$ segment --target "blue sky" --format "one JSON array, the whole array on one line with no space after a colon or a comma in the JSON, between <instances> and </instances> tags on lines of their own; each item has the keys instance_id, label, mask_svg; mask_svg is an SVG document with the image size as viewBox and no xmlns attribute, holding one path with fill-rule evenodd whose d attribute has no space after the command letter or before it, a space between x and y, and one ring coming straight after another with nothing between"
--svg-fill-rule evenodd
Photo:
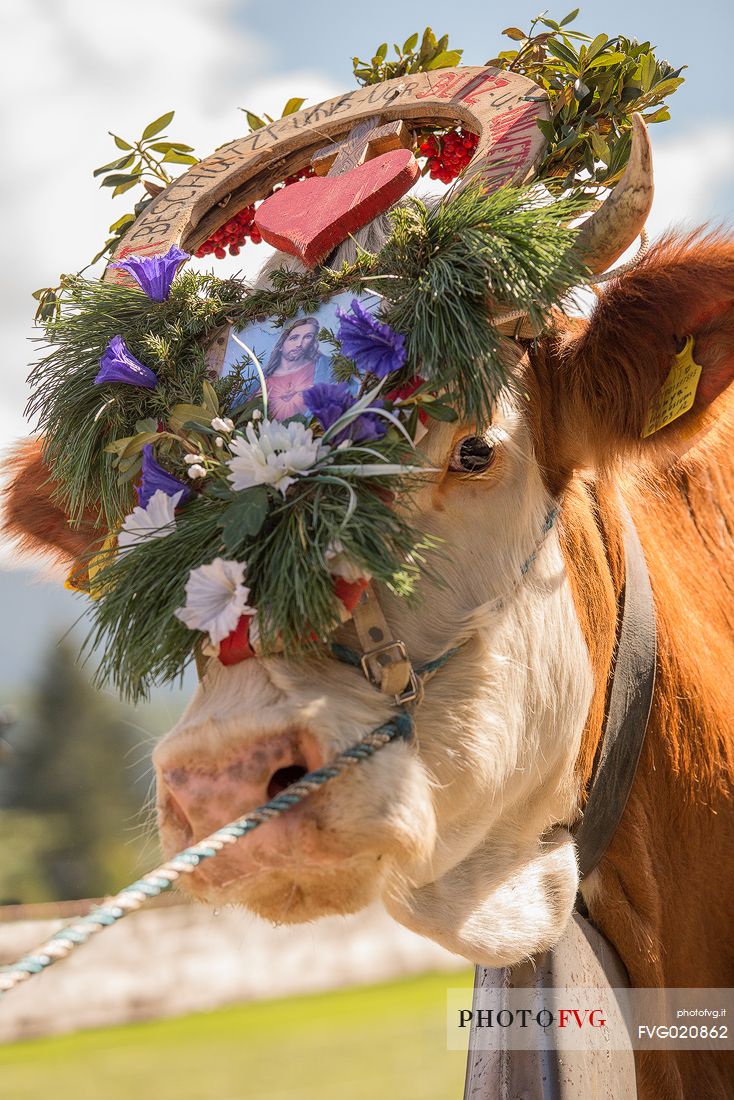
<instances>
[{"instance_id":1,"label":"blue sky","mask_svg":"<svg viewBox=\"0 0 734 1100\"><path fill-rule=\"evenodd\" d=\"M351 79L351 56L367 57L381 41L403 42L411 33L429 24L438 35L448 32L452 46L464 49L463 63L479 65L511 45L500 33L509 24L526 29L535 15L544 10L558 20L574 8L572 0L546 7L538 1L494 4L473 0L461 0L452 5L412 0L370 0L369 4L357 5L329 1L316 5L241 3L238 19L245 28L256 32L269 45L271 72L285 73L302 68L305 59L347 86ZM731 97L725 94L726 77L731 68L731 34L734 29L733 5L713 0L703 0L694 4L661 0L619 0L615 3L593 0L582 4L580 13L572 28L591 34L620 34L652 42L675 67L688 64L687 82L674 98L675 126L684 127L704 117L731 117Z\"/></svg>"}]
</instances>

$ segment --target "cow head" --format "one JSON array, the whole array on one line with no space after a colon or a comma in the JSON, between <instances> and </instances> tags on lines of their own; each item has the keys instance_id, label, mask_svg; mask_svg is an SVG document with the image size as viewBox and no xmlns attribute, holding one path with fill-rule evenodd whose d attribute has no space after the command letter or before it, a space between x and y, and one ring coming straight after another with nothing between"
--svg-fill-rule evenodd
<instances>
[{"instance_id":1,"label":"cow head","mask_svg":"<svg viewBox=\"0 0 734 1100\"><path fill-rule=\"evenodd\" d=\"M439 474L424 483L414 502L416 524L439 540L441 585L425 580L414 607L380 590L380 599L395 636L403 639L415 666L459 646L457 654L426 684L425 699L416 712L413 743L395 743L201 867L186 881L195 896L215 903L238 902L277 922L303 922L327 913L352 913L379 896L398 921L485 966L511 964L554 943L567 921L579 883L570 826L578 815L588 758L598 736L616 625L615 577L582 488L592 478L600 487L611 472L627 485L676 456L716 422L734 372L734 244L714 237L664 241L634 271L614 282L587 323L562 320L516 364L515 383L478 434L475 427L438 424L421 445ZM390 717L392 706L357 670L326 657L296 664L274 656L226 668L212 661L184 716L155 749L160 833L165 853L172 853L267 800L303 773L323 764ZM703 373L692 410L645 441L641 439L649 406L683 339L692 334ZM16 528L33 529L28 477L20 478L11 509Z\"/></svg>"}]
</instances>

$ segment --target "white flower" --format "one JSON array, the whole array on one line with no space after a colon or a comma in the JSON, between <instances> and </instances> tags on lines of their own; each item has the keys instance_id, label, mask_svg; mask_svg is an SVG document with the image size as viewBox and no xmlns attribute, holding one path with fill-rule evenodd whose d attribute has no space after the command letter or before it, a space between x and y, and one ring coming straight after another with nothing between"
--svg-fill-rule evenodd
<instances>
[{"instance_id":1,"label":"white flower","mask_svg":"<svg viewBox=\"0 0 734 1100\"><path fill-rule=\"evenodd\" d=\"M208 632L212 643L217 645L235 629L241 616L254 610L246 604L250 589L244 586L245 564L217 557L210 563L191 570L186 586L186 605L176 610L175 614L188 628Z\"/></svg>"},{"instance_id":2,"label":"white flower","mask_svg":"<svg viewBox=\"0 0 734 1100\"><path fill-rule=\"evenodd\" d=\"M236 492L261 484L272 485L284 495L288 487L297 480L297 476L309 473L315 464L328 453L329 448L318 440L314 440L312 430L299 421L293 421L287 424L265 419L257 428L251 423L246 426L246 437L238 436L232 441L231 448L234 456L229 461L230 474L229 480Z\"/></svg>"},{"instance_id":3,"label":"white flower","mask_svg":"<svg viewBox=\"0 0 734 1100\"><path fill-rule=\"evenodd\" d=\"M189 465L203 462L205 457L201 454L193 453L189 453L184 456L184 462Z\"/></svg>"},{"instance_id":4,"label":"white flower","mask_svg":"<svg viewBox=\"0 0 734 1100\"><path fill-rule=\"evenodd\" d=\"M215 446L220 449L223 448L224 444L224 440L221 436L217 436L215 439Z\"/></svg>"},{"instance_id":5,"label":"white flower","mask_svg":"<svg viewBox=\"0 0 734 1100\"><path fill-rule=\"evenodd\" d=\"M193 479L202 478L206 477L207 472L205 468L199 464L189 465L188 472L188 476Z\"/></svg>"},{"instance_id":6,"label":"white flower","mask_svg":"<svg viewBox=\"0 0 734 1100\"><path fill-rule=\"evenodd\" d=\"M262 419L263 414L260 409L255 409L252 413L252 417L251 417L253 421L258 421Z\"/></svg>"},{"instance_id":7,"label":"white flower","mask_svg":"<svg viewBox=\"0 0 734 1100\"><path fill-rule=\"evenodd\" d=\"M152 538L166 536L175 526L175 508L183 494L184 490L172 496L159 489L153 494L145 507L136 506L130 514L126 516L118 536L118 546L123 550Z\"/></svg>"},{"instance_id":8,"label":"white flower","mask_svg":"<svg viewBox=\"0 0 734 1100\"><path fill-rule=\"evenodd\" d=\"M211 427L216 431L229 434L233 431L235 426L233 421L229 418L214 417L211 422Z\"/></svg>"},{"instance_id":9,"label":"white flower","mask_svg":"<svg viewBox=\"0 0 734 1100\"><path fill-rule=\"evenodd\" d=\"M371 574L360 566L345 551L343 545L338 539L326 546L324 557L330 573L335 576L340 576L350 583L354 583L360 580L371 580Z\"/></svg>"}]
</instances>

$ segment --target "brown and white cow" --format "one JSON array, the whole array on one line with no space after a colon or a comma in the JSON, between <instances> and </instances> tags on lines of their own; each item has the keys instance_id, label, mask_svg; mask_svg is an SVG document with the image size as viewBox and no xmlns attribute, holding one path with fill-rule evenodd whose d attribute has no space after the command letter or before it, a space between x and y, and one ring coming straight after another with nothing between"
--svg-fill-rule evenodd
<instances>
[{"instance_id":1,"label":"brown and white cow","mask_svg":"<svg viewBox=\"0 0 734 1100\"><path fill-rule=\"evenodd\" d=\"M433 426L422 447L442 473L420 490L417 523L444 542L441 588L424 582L421 602L412 608L380 591L384 612L417 665L463 642L458 653L427 685L413 744L394 744L191 875L191 891L207 901L241 903L275 922L304 922L328 913L351 913L379 897L396 920L478 964L510 965L557 942L569 918L579 883L570 826L579 816L601 732L624 572L618 491L633 515L649 564L658 620L658 669L653 711L635 783L621 825L600 866L582 886L591 918L616 947L635 986L734 986L732 769L734 708L734 378L734 239L700 234L661 241L635 269L611 283L587 322L557 318L556 329L535 342L517 367L518 386L500 402L484 433L494 457L485 472L469 475L459 468L460 443L473 431L444 424ZM392 705L355 670L328 658L295 665L277 656L225 668L214 662L183 717L155 750L161 838L171 853L266 800L299 773L319 766L389 717ZM711 1055L641 1055L638 1066L641 1097L730 1097L734 1086ZM78 551L88 536L70 531L47 499L41 508L28 501L35 451L25 450L7 509L11 528L66 553ZM641 439L649 405L688 334L703 372L692 410L647 439ZM528 573L521 572L555 503L561 511Z\"/></svg>"}]
</instances>

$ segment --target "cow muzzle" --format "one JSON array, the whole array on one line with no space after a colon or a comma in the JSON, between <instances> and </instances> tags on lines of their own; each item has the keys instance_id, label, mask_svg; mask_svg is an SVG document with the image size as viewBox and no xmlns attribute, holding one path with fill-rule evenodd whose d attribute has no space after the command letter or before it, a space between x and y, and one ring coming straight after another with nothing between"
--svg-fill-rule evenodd
<instances>
[{"instance_id":1,"label":"cow muzzle","mask_svg":"<svg viewBox=\"0 0 734 1100\"><path fill-rule=\"evenodd\" d=\"M167 854L198 841L234 819L244 815L271 799L308 772L323 766L328 755L313 733L306 729L294 728L267 735L224 752L186 751L163 742L153 754L156 771L158 824L163 848ZM333 859L334 855L318 844L313 834L319 832L317 808L312 797L308 806L296 806L283 817L264 824L256 836L244 838L199 872L200 877L222 887L242 876L267 867L285 866L299 852L310 860Z\"/></svg>"}]
</instances>

